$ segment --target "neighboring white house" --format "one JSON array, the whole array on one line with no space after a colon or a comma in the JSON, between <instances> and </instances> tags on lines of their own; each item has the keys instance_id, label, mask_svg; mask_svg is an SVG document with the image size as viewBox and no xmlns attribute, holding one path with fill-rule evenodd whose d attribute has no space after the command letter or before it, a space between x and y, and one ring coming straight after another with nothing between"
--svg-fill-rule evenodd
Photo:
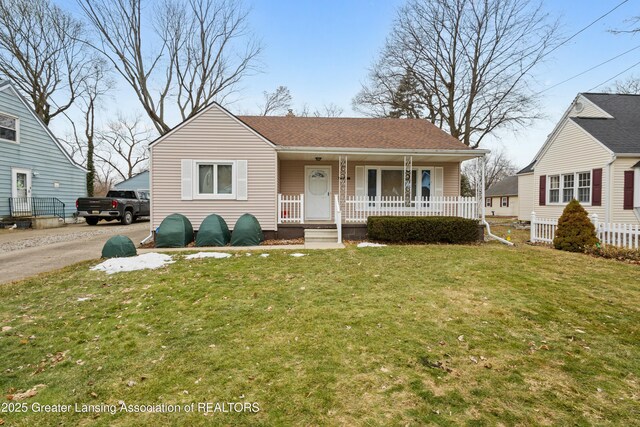
<instances>
[{"instance_id":1,"label":"neighboring white house","mask_svg":"<svg viewBox=\"0 0 640 427\"><path fill-rule=\"evenodd\" d=\"M485 199L484 201L487 214L494 216L518 216L519 212L518 183L518 176L509 176L489 187L485 193Z\"/></svg>"},{"instance_id":2,"label":"neighboring white house","mask_svg":"<svg viewBox=\"0 0 640 427\"><path fill-rule=\"evenodd\" d=\"M519 219L528 221L533 210L538 217L558 218L568 202L576 198L590 214L596 213L601 221L627 224L640 222L640 95L609 94L603 93L579 93L529 166L518 172L520 206Z\"/></svg>"}]
</instances>

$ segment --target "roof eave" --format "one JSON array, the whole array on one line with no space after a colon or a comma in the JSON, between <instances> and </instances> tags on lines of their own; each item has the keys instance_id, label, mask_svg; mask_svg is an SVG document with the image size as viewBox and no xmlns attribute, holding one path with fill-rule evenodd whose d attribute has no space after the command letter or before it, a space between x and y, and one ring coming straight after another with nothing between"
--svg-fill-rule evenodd
<instances>
[{"instance_id":1,"label":"roof eave","mask_svg":"<svg viewBox=\"0 0 640 427\"><path fill-rule=\"evenodd\" d=\"M615 153L615 156L619 158L622 157L626 158L631 157L640 157L640 153Z\"/></svg>"},{"instance_id":2,"label":"roof eave","mask_svg":"<svg viewBox=\"0 0 640 427\"><path fill-rule=\"evenodd\" d=\"M423 155L462 155L476 157L482 157L490 152L490 150L482 149L407 149L385 148L361 148L349 147L345 148L335 147L302 147L280 146L280 145L275 147L278 152L307 153L316 153L320 152L328 154L356 154L379 155L406 155L410 154Z\"/></svg>"}]
</instances>

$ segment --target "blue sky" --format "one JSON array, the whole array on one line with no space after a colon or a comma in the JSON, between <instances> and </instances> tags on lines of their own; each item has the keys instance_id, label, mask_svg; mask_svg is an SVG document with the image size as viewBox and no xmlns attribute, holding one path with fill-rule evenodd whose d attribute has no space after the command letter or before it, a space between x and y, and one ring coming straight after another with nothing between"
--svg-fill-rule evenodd
<instances>
[{"instance_id":1,"label":"blue sky","mask_svg":"<svg viewBox=\"0 0 640 427\"><path fill-rule=\"evenodd\" d=\"M262 58L264 72L244 80L238 99L231 107L234 112L248 113L255 112L264 90L271 91L281 84L290 88L297 109L306 103L313 109L327 103L335 103L344 109L344 116L356 115L351 106L351 100L367 77L367 69L376 58L391 27L396 9L405 2L401 0L345 0L341 1L283 0L276 1L244 0L251 9L250 26L265 46ZM640 36L610 34L609 29L629 27L628 18L640 14L640 0L631 0L617 10L553 53L536 71L539 88L541 90L640 44ZM547 118L516 132L506 131L484 144L483 148L503 147L518 166L524 166L531 160L566 108L578 92L588 90L640 60L640 49L543 94L542 108ZM552 16L561 18L563 34L569 36L618 4L621 0L547 0L544 6ZM121 86L117 97L119 106L123 105L122 99L130 99L133 109L136 101L130 96L128 87ZM66 0L61 5L74 8L71 1ZM640 74L640 66L626 74ZM114 103L108 109L117 108Z\"/></svg>"}]
</instances>

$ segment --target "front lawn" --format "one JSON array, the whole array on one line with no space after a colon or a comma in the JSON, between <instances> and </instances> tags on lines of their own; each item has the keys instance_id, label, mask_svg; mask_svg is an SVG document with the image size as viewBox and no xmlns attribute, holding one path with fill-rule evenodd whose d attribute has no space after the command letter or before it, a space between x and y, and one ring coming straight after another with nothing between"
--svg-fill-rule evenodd
<instances>
[{"instance_id":1,"label":"front lawn","mask_svg":"<svg viewBox=\"0 0 640 427\"><path fill-rule=\"evenodd\" d=\"M472 246L405 246L308 252L306 257L296 258L274 250L268 258L239 254L229 259L185 260L178 254L176 263L159 270L108 275L90 270L87 262L24 282L0 287L0 388L6 396L43 384L37 395L19 402L47 404L186 404L204 402L256 402L260 412L143 414L126 413L0 414L7 425L202 425L206 424L319 425L440 425L635 424L640 418L640 291L638 266L536 247L491 244Z\"/></svg>"}]
</instances>

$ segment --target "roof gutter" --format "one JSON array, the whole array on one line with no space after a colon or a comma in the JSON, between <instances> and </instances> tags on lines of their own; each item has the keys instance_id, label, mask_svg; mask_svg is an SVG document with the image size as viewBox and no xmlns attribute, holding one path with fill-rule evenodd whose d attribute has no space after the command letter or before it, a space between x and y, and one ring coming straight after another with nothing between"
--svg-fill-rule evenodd
<instances>
[{"instance_id":1,"label":"roof gutter","mask_svg":"<svg viewBox=\"0 0 640 427\"><path fill-rule=\"evenodd\" d=\"M429 150L411 149L395 149L357 148L337 149L334 147L319 147L315 148L303 147L290 147L276 146L276 151L283 153L315 154L319 153L340 155L343 154L356 154L379 155L431 155L436 156L459 155L466 155L474 157L482 157L490 152L490 150L482 149L433 149Z\"/></svg>"},{"instance_id":2,"label":"roof gutter","mask_svg":"<svg viewBox=\"0 0 640 427\"><path fill-rule=\"evenodd\" d=\"M614 159L612 160L615 160L615 158L623 158L636 157L640 157L640 153L614 153L613 156Z\"/></svg>"}]
</instances>

